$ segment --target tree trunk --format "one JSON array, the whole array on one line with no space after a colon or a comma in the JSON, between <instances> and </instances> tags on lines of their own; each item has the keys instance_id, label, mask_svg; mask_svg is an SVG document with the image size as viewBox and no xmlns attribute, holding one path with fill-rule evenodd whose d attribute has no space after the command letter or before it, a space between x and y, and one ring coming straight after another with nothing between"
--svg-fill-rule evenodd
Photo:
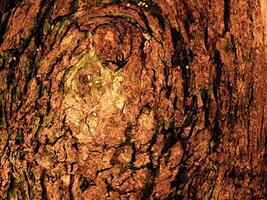
<instances>
[{"instance_id":1,"label":"tree trunk","mask_svg":"<svg viewBox=\"0 0 267 200\"><path fill-rule=\"evenodd\" d=\"M2 0L0 4L0 144L0 199L129 199L241 199L266 199L266 193L266 90L266 42L267 25L266 2L249 0L202 0L149 0L144 2L113 0L20 0L13 1Z\"/></svg>"}]
</instances>

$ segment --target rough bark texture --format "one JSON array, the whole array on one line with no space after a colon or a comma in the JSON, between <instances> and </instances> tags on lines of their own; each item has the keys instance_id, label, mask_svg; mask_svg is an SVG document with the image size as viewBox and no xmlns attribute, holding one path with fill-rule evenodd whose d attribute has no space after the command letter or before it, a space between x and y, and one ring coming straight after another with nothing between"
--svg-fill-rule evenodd
<instances>
[{"instance_id":1,"label":"rough bark texture","mask_svg":"<svg viewBox=\"0 0 267 200\"><path fill-rule=\"evenodd\" d=\"M266 51L264 31L266 15L266 2L253 0L153 0L149 0L142 4L135 0L126 1L114 0L26 0L8 1L4 0L0 4L1 25L0 29L0 199L191 199L253 199L257 200L266 198L266 84Z\"/></svg>"}]
</instances>

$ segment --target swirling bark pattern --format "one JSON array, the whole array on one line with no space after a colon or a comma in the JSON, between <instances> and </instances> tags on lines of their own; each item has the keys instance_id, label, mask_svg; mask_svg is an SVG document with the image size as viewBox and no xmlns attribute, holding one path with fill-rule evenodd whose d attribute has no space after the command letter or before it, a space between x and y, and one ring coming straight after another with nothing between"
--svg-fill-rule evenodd
<instances>
[{"instance_id":1,"label":"swirling bark pattern","mask_svg":"<svg viewBox=\"0 0 267 200\"><path fill-rule=\"evenodd\" d=\"M263 34L264 30L260 4L250 0L220 1L150 0L141 2L134 0L127 1L115 0L17 0L12 3L3 0L0 12L1 16L0 48L0 189L1 199L217 199L264 199L266 192L266 120L266 54Z\"/></svg>"}]
</instances>

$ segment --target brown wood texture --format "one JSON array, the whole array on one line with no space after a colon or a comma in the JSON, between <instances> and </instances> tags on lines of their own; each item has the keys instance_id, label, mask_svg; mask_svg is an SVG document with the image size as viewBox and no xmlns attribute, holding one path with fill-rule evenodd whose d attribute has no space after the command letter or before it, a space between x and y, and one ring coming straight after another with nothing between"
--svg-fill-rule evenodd
<instances>
[{"instance_id":1,"label":"brown wood texture","mask_svg":"<svg viewBox=\"0 0 267 200\"><path fill-rule=\"evenodd\" d=\"M253 0L150 0L141 2L134 0L125 1L117 0L1 0L0 7L0 199L55 199L84 200L119 199L175 199L262 200L266 199L266 102L267 86L266 43L267 25L266 2Z\"/></svg>"}]
</instances>

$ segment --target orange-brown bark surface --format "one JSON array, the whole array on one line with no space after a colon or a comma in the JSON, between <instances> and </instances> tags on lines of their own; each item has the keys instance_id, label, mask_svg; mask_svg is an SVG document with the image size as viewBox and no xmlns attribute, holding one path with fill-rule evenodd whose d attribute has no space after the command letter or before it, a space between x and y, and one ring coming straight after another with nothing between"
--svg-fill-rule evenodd
<instances>
[{"instance_id":1,"label":"orange-brown bark surface","mask_svg":"<svg viewBox=\"0 0 267 200\"><path fill-rule=\"evenodd\" d=\"M130 1L112 0L18 0L11 2L5 1L1 2L0 46L0 199L172 199L236 199L241 200L266 198L266 76L266 5L263 1L241 0L207 0L203 1L167 0Z\"/></svg>"}]
</instances>

